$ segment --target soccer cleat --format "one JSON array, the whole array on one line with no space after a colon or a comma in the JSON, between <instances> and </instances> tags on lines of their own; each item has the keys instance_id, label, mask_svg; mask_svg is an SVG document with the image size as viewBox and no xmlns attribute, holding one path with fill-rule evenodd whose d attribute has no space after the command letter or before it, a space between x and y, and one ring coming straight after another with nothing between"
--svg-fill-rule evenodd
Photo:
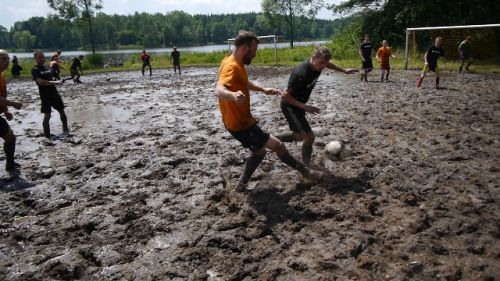
<instances>
[{"instance_id":1,"label":"soccer cleat","mask_svg":"<svg viewBox=\"0 0 500 281\"><path fill-rule=\"evenodd\" d=\"M241 193L248 191L248 184L240 183L238 183L236 187L234 189L236 192Z\"/></svg>"}]
</instances>

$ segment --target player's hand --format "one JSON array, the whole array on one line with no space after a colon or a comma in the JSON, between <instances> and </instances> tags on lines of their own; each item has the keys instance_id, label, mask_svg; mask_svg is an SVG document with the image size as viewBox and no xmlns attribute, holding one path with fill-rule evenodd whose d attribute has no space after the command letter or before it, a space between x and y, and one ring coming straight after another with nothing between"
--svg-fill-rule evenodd
<instances>
[{"instance_id":1,"label":"player's hand","mask_svg":"<svg viewBox=\"0 0 500 281\"><path fill-rule=\"evenodd\" d=\"M7 120L9 121L13 119L13 116L10 112L6 111L5 110L4 114Z\"/></svg>"},{"instance_id":2,"label":"player's hand","mask_svg":"<svg viewBox=\"0 0 500 281\"><path fill-rule=\"evenodd\" d=\"M14 102L13 107L18 110L21 109L23 104L20 102Z\"/></svg>"},{"instance_id":3,"label":"player's hand","mask_svg":"<svg viewBox=\"0 0 500 281\"><path fill-rule=\"evenodd\" d=\"M365 58L362 58L362 62L365 62Z\"/></svg>"},{"instance_id":4,"label":"player's hand","mask_svg":"<svg viewBox=\"0 0 500 281\"><path fill-rule=\"evenodd\" d=\"M233 93L233 101L240 105L243 104L244 100L244 96L245 96L243 92L242 91L238 91Z\"/></svg>"},{"instance_id":5,"label":"player's hand","mask_svg":"<svg viewBox=\"0 0 500 281\"><path fill-rule=\"evenodd\" d=\"M309 113L313 114L317 114L320 113L320 109L316 107L308 105L305 105L305 109L304 110Z\"/></svg>"},{"instance_id":6,"label":"player's hand","mask_svg":"<svg viewBox=\"0 0 500 281\"><path fill-rule=\"evenodd\" d=\"M264 91L263 92L267 95L276 95L278 96L282 94L282 93L279 89L271 88L264 88Z\"/></svg>"}]
</instances>

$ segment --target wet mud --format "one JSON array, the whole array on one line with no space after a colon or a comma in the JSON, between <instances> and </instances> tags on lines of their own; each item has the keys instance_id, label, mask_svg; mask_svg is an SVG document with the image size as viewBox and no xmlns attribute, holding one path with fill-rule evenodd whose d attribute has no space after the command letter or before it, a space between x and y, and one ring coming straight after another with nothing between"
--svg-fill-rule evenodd
<instances>
[{"instance_id":1,"label":"wet mud","mask_svg":"<svg viewBox=\"0 0 500 281\"><path fill-rule=\"evenodd\" d=\"M449 73L442 78L443 89L434 90L433 79L428 77L419 91L415 89L416 71L396 71L388 83L377 82L378 71L369 76L373 82L360 82L358 76L324 72L313 92L309 103L322 109L320 114L307 116L316 134L313 158L315 166L327 172L326 180L315 186L300 185L298 174L269 153L252 178L249 194L236 193L230 189L236 183L248 152L223 129L214 92L217 68L187 68L180 78L165 70L155 71L152 77L142 77L139 72L109 73L82 77L83 84L68 83L58 88L66 105L71 134L64 137L57 112L52 113L51 126L55 137L49 140L42 136L40 107L37 89L32 81L11 81L8 86L11 97L26 104L10 123L18 139L16 159L22 166L17 178L0 171L0 280L498 280L500 273L500 195L499 185L500 153L500 75L466 74L459 76ZM252 94L252 112L265 132L278 133L288 129L276 97ZM250 67L248 76L263 85L285 88L291 69ZM348 145L348 157L342 162L332 162L324 158L323 147L331 140L340 140ZM293 155L300 159L301 144L286 144ZM0 165L5 165L2 152Z\"/></svg>"}]
</instances>

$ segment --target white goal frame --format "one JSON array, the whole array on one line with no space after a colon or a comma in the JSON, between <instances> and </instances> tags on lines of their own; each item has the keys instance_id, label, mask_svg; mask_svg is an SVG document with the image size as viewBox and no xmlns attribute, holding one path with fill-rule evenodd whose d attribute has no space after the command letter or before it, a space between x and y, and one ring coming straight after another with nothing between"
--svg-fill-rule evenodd
<instances>
[{"instance_id":1,"label":"white goal frame","mask_svg":"<svg viewBox=\"0 0 500 281\"><path fill-rule=\"evenodd\" d=\"M453 26L449 26L427 27L422 27L406 28L406 33L405 54L405 70L408 69L408 55L409 35L411 31L437 30L441 30L458 29L466 29L483 28L500 27L500 24L486 24L482 25L473 25Z\"/></svg>"},{"instance_id":2,"label":"white goal frame","mask_svg":"<svg viewBox=\"0 0 500 281\"><path fill-rule=\"evenodd\" d=\"M277 56L277 40L278 36L276 35L268 35L264 36L258 36L259 39L264 38L273 38L274 50L274 55L275 65L279 64L278 63ZM236 38L231 38L227 40L228 44L228 49L230 53L231 51L231 45L232 47L231 41L232 43L235 39Z\"/></svg>"}]
</instances>

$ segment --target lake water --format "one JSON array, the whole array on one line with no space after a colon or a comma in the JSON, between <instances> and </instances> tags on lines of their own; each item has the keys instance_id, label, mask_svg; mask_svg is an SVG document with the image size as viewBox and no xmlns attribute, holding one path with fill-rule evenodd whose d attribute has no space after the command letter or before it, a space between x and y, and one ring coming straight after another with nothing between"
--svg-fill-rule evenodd
<instances>
[{"instance_id":1,"label":"lake water","mask_svg":"<svg viewBox=\"0 0 500 281\"><path fill-rule=\"evenodd\" d=\"M229 50L229 45L225 44L221 44L219 45L206 45L202 46L182 47L177 47L178 51L183 52L196 52L207 53L217 51ZM143 49L125 49L123 50L108 50L96 51L99 53L112 56L113 57L123 57L123 56L135 53L141 53ZM62 50L62 57L74 57L80 55L86 55L92 53L89 51L68 51ZM147 49L148 53L155 54L170 53L173 49L169 47L170 48L159 48ZM319 45L325 43L329 41L308 41L304 42L294 42L294 46ZM15 55L19 58L32 58L34 53L18 53L14 52L9 54L11 57ZM258 48L273 48L275 44L271 43L260 43ZM277 44L277 48L287 48L290 46L289 42L281 42ZM46 50L46 57L50 58L50 57L55 50L52 52Z\"/></svg>"}]
</instances>

